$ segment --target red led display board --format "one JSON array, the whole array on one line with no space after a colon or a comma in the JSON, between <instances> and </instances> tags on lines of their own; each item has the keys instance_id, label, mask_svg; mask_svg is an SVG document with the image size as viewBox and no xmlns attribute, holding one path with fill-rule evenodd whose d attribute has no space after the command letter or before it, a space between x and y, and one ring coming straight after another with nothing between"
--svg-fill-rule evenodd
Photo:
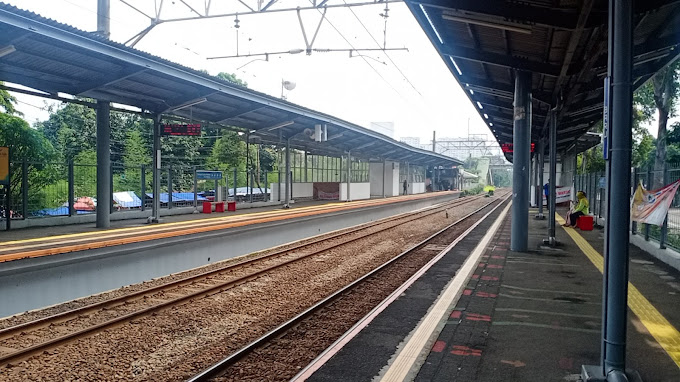
<instances>
[{"instance_id":1,"label":"red led display board","mask_svg":"<svg viewBox=\"0 0 680 382\"><path fill-rule=\"evenodd\" d=\"M161 136L201 136L201 124L161 124Z\"/></svg>"},{"instance_id":2,"label":"red led display board","mask_svg":"<svg viewBox=\"0 0 680 382\"><path fill-rule=\"evenodd\" d=\"M512 153L513 151L513 144L511 143L505 143L501 145L502 152L507 153ZM531 143L531 152L534 152L535 148L535 144L533 143Z\"/></svg>"}]
</instances>

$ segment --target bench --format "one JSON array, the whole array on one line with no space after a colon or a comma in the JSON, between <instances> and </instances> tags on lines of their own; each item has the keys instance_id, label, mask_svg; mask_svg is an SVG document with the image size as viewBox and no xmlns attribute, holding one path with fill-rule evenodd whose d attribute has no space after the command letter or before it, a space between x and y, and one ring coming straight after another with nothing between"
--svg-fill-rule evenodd
<instances>
[{"instance_id":1,"label":"bench","mask_svg":"<svg viewBox=\"0 0 680 382\"><path fill-rule=\"evenodd\" d=\"M592 215L585 215L578 217L576 223L576 227L584 231L591 231L593 230L593 226L594 218Z\"/></svg>"}]
</instances>

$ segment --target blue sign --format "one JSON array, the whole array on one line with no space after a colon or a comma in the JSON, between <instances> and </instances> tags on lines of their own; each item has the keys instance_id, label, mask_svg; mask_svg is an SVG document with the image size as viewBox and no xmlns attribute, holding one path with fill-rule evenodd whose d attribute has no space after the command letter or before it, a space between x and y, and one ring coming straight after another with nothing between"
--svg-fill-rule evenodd
<instances>
[{"instance_id":1,"label":"blue sign","mask_svg":"<svg viewBox=\"0 0 680 382\"><path fill-rule=\"evenodd\" d=\"M198 170L200 171L196 171L196 177L197 179L218 180L222 179L222 172L220 171L210 171Z\"/></svg>"},{"instance_id":2,"label":"blue sign","mask_svg":"<svg viewBox=\"0 0 680 382\"><path fill-rule=\"evenodd\" d=\"M602 138L603 142L603 156L605 160L608 160L608 149L609 127L609 108L610 84L610 77L605 77L604 82L604 99L603 122L603 134Z\"/></svg>"}]
</instances>

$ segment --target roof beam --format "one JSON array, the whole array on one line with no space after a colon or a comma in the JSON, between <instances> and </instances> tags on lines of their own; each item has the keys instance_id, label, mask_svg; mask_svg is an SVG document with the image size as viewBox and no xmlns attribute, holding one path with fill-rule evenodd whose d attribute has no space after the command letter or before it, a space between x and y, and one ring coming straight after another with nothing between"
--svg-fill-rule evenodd
<instances>
[{"instance_id":1,"label":"roof beam","mask_svg":"<svg viewBox=\"0 0 680 382\"><path fill-rule=\"evenodd\" d=\"M143 72L147 69L144 68L136 67L129 67L115 73L115 75L109 75L102 80L90 82L77 87L80 89L76 94L79 95L88 91L93 90L111 85L127 79Z\"/></svg>"},{"instance_id":2,"label":"roof beam","mask_svg":"<svg viewBox=\"0 0 680 382\"><path fill-rule=\"evenodd\" d=\"M457 58L489 64L504 67L509 67L515 69L524 70L536 73L540 73L551 76L556 77L560 74L560 68L557 66L536 61L511 56L507 55L487 52L476 49L472 49L453 45L441 45L440 50L442 54Z\"/></svg>"},{"instance_id":3,"label":"roof beam","mask_svg":"<svg viewBox=\"0 0 680 382\"><path fill-rule=\"evenodd\" d=\"M510 2L502 0L459 0L455 1L445 0L409 0L408 2L414 3L429 7L452 11L460 11L461 15L464 17L471 13L479 15L495 17L507 22L506 20L516 21L520 24L529 25L538 25L563 29L573 29L577 22L577 14L575 9L558 9L546 7L540 7L518 2Z\"/></svg>"},{"instance_id":4,"label":"roof beam","mask_svg":"<svg viewBox=\"0 0 680 382\"><path fill-rule=\"evenodd\" d=\"M258 110L259 110L265 107L261 105L257 105L255 106L251 106L246 108L242 108L230 113L226 113L221 115L216 118L218 123L223 123L228 121L245 115Z\"/></svg>"}]
</instances>

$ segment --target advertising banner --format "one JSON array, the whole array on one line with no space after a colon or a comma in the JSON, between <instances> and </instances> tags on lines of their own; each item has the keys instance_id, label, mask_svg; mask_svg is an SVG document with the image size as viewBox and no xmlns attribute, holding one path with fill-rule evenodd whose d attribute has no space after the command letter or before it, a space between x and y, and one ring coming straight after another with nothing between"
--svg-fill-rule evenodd
<instances>
[{"instance_id":1,"label":"advertising banner","mask_svg":"<svg viewBox=\"0 0 680 382\"><path fill-rule=\"evenodd\" d=\"M642 185L642 183L639 184L633 196L631 203L631 219L638 222L660 226L663 224L675 194L680 184L680 181L677 181L657 190L647 191Z\"/></svg>"},{"instance_id":2,"label":"advertising banner","mask_svg":"<svg viewBox=\"0 0 680 382\"><path fill-rule=\"evenodd\" d=\"M571 189L571 187L557 187L556 190L556 204L564 203L568 202L572 200ZM543 204L547 206L547 201L545 193L543 193Z\"/></svg>"},{"instance_id":3,"label":"advertising banner","mask_svg":"<svg viewBox=\"0 0 680 382\"><path fill-rule=\"evenodd\" d=\"M9 176L9 147L0 147L0 184L5 185L9 185L10 181Z\"/></svg>"}]
</instances>

